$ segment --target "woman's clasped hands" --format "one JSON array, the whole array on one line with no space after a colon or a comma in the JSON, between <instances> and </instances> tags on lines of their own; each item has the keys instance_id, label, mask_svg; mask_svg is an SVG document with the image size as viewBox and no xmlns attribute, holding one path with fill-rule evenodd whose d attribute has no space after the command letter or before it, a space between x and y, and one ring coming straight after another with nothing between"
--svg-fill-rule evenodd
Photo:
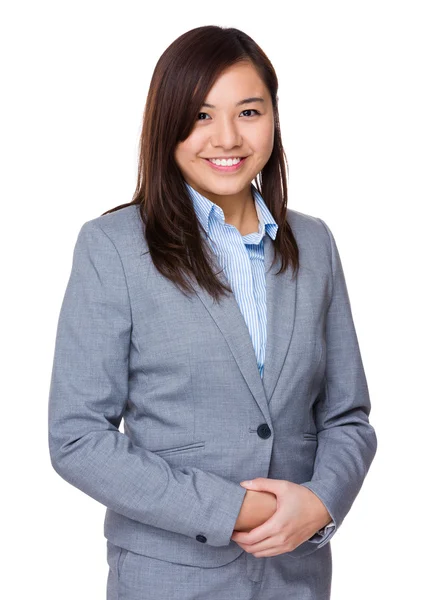
<instances>
[{"instance_id":1,"label":"woman's clasped hands","mask_svg":"<svg viewBox=\"0 0 431 600\"><path fill-rule=\"evenodd\" d=\"M249 481L244 481L239 484L248 490L270 492L276 497L276 510L273 515L262 524L248 531L234 531L231 539L247 552L252 554L256 557L265 557L274 556L292 551L298 546L309 539L320 529L332 521L330 514L319 497L306 487L286 480L272 479L259 477Z\"/></svg>"}]
</instances>

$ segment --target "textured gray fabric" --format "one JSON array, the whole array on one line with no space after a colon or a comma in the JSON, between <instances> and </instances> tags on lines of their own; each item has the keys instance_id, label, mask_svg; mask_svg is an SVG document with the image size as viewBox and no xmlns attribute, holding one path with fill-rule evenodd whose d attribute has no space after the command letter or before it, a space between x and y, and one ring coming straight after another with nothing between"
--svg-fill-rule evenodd
<instances>
[{"instance_id":1,"label":"textured gray fabric","mask_svg":"<svg viewBox=\"0 0 431 600\"><path fill-rule=\"evenodd\" d=\"M339 254L331 231L321 219L288 209L288 219L299 246L301 266L298 279L291 279L291 271L277 276L279 262L269 271L273 256L273 241L265 235L265 257L268 331L264 378L260 377L250 335L233 294L218 304L198 286L196 295L189 299L155 269L147 249L137 206L131 206L86 222L78 234L71 272L59 316L49 400L49 448L53 467L63 478L107 507L104 528L105 536L113 545L172 564L217 568L238 559L243 549L230 539L246 491L238 482L260 476L293 481L311 489L325 504L336 527L319 545L308 541L270 562L289 578L294 565L291 592L299 589L301 576L316 583L314 598L326 598L327 581L320 576L331 571L329 541L342 523L362 485L377 448L377 437L369 422L370 400ZM269 428L269 437L259 436L263 423ZM117 429L123 417L124 434Z\"/></svg>"},{"instance_id":2,"label":"textured gray fabric","mask_svg":"<svg viewBox=\"0 0 431 600\"><path fill-rule=\"evenodd\" d=\"M285 560L285 555L257 558L247 552L243 552L233 560L225 565L214 567L200 567L169 562L129 551L113 544L107 540L107 560L109 567L106 589L107 600L286 600L330 600L332 573L332 558L330 543L316 553L310 554L303 558Z\"/></svg>"}]
</instances>

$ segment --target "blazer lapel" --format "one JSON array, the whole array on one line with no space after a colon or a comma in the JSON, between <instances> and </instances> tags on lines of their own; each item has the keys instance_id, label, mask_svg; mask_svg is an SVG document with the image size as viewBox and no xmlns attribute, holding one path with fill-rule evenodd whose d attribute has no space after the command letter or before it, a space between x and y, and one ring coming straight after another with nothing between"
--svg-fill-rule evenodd
<instances>
[{"instance_id":1,"label":"blazer lapel","mask_svg":"<svg viewBox=\"0 0 431 600\"><path fill-rule=\"evenodd\" d=\"M267 312L267 338L263 376L263 384L268 402L270 402L280 374L285 362L291 339L295 320L296 304L297 278L293 278L291 265L283 274L275 275L282 264L279 257L270 271L270 266L274 256L274 247L272 239L266 234L264 240Z\"/></svg>"},{"instance_id":2,"label":"blazer lapel","mask_svg":"<svg viewBox=\"0 0 431 600\"><path fill-rule=\"evenodd\" d=\"M200 299L203 303L224 337L241 372L249 388L267 421L271 420L270 419L267 401L258 368L255 353L248 328L233 293L221 299L218 305L207 292L199 286L195 286L196 292ZM227 279L221 271L219 276L227 283ZM218 267L218 272L221 268L216 260Z\"/></svg>"},{"instance_id":3,"label":"blazer lapel","mask_svg":"<svg viewBox=\"0 0 431 600\"><path fill-rule=\"evenodd\" d=\"M253 346L248 328L233 293L221 299L219 304L200 286L195 287L197 295L203 303L225 338L236 362L249 388L267 421L271 421L268 405L285 360L293 330L295 312L296 280L291 281L291 271L290 266L287 273L277 276L273 274L278 270L280 263L279 258L270 272L269 270L274 254L273 243L269 235L264 235L266 288L267 298L267 340L264 373L263 380L260 376ZM215 263L222 279L228 283L215 256Z\"/></svg>"}]
</instances>

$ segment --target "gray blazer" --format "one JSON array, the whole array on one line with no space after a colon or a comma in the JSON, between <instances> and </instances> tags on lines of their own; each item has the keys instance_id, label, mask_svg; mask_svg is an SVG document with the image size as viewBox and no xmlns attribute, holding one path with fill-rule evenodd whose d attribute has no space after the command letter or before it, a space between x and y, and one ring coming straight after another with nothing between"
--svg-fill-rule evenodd
<instances>
[{"instance_id":1,"label":"gray blazer","mask_svg":"<svg viewBox=\"0 0 431 600\"><path fill-rule=\"evenodd\" d=\"M239 481L262 477L288 480L308 487L324 502L336 526L321 544L306 541L288 555L296 557L315 552L328 543L342 523L362 485L378 446L375 431L369 422L370 400L341 263L332 233L321 219L289 209L287 217L299 246L301 267L296 280L289 271L277 276L279 262L269 271L273 256L273 241L264 236L268 330L264 376L260 377L250 335L233 293L218 305L201 287L190 299L155 269L148 251L137 206L133 205L85 222L76 241L71 272L59 316L49 397L49 448L53 468L64 479L107 507L104 525L105 537L118 546L163 560L204 567L221 566L235 559L244 550L230 538L246 492ZM330 563L330 553L321 551L321 560ZM117 429L124 418L124 434Z\"/></svg>"}]
</instances>

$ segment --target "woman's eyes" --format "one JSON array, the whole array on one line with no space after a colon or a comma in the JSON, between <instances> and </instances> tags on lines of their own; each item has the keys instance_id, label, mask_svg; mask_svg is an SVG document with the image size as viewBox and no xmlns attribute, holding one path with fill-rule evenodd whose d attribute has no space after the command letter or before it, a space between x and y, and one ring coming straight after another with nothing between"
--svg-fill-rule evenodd
<instances>
[{"instance_id":1,"label":"woman's eyes","mask_svg":"<svg viewBox=\"0 0 431 600\"><path fill-rule=\"evenodd\" d=\"M244 109L246 110L242 111L243 113L246 112L253 112L259 115L261 114L258 110L254 109ZM208 113L203 112L199 112L201 113L198 113L198 117L197 120L208 120L206 119L199 119L200 115L208 115ZM249 115L252 116L254 115Z\"/></svg>"}]
</instances>

